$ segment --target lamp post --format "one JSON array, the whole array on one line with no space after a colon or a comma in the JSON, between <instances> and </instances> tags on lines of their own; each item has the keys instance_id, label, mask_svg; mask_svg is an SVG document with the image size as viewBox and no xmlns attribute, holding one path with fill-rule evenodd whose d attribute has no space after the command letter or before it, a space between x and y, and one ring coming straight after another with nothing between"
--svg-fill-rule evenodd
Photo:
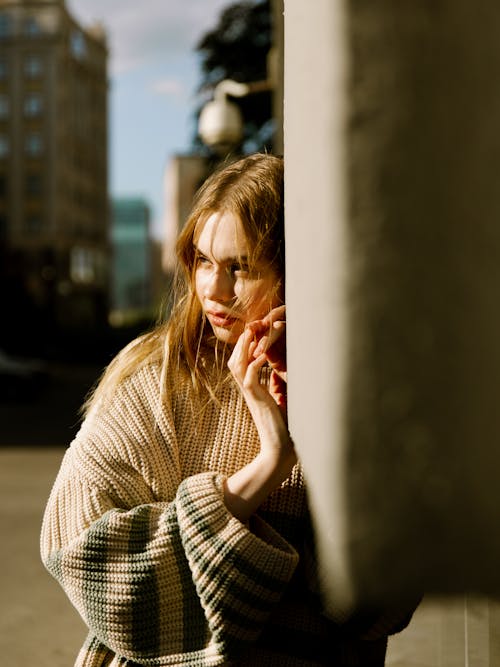
<instances>
[{"instance_id":1,"label":"lamp post","mask_svg":"<svg viewBox=\"0 0 500 667\"><path fill-rule=\"evenodd\" d=\"M227 97L242 97L252 94L267 91L273 89L273 83L271 79L247 83L242 83L229 79L224 79L215 87L213 100L207 103L201 111L199 118L199 134L204 144L211 148L217 155L225 155L231 148L239 143L243 136L243 119L239 107Z\"/></svg>"}]
</instances>

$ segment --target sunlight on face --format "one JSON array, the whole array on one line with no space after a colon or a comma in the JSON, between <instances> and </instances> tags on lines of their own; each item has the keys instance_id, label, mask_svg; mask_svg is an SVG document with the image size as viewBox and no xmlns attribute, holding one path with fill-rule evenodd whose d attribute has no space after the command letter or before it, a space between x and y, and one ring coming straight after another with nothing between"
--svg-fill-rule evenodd
<instances>
[{"instance_id":1,"label":"sunlight on face","mask_svg":"<svg viewBox=\"0 0 500 667\"><path fill-rule=\"evenodd\" d=\"M250 268L248 263L249 249L240 218L228 212L212 214L207 220L196 243L197 256L195 274L195 290L203 311L211 325L215 335L220 341L230 344L234 344L244 329L246 323L263 318L272 308L281 303L280 278L272 268L263 264Z\"/></svg>"}]
</instances>

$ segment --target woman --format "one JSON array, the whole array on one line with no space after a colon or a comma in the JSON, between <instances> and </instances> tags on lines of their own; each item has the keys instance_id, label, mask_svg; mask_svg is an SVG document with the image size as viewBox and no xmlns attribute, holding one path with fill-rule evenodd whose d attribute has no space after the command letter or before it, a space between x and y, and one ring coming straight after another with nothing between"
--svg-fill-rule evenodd
<instances>
[{"instance_id":1,"label":"woman","mask_svg":"<svg viewBox=\"0 0 500 667\"><path fill-rule=\"evenodd\" d=\"M59 581L91 630L75 664L82 666L125 665L383 665L387 632L402 628L404 615L382 617L373 622L356 617L341 626L323 616L314 588L314 561L303 479L286 423L286 367L284 347L284 301L283 160L269 155L255 155L233 163L211 177L201 189L176 247L185 283L168 322L129 345L109 367L87 407L85 421L65 457L46 509L42 532L42 557L48 569Z\"/></svg>"}]
</instances>

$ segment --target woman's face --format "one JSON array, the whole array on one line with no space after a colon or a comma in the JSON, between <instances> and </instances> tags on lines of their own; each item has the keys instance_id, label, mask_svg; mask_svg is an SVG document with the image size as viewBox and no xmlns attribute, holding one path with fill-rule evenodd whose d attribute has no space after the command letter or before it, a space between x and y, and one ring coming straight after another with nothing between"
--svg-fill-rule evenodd
<instances>
[{"instance_id":1,"label":"woman's face","mask_svg":"<svg viewBox=\"0 0 500 667\"><path fill-rule=\"evenodd\" d=\"M238 217L228 212L212 214L207 220L196 243L195 290L203 311L210 324L217 339L228 344L235 344L247 323L262 318L273 308L281 303L280 276L272 269L264 264L249 268L248 262L249 248L242 224Z\"/></svg>"}]
</instances>

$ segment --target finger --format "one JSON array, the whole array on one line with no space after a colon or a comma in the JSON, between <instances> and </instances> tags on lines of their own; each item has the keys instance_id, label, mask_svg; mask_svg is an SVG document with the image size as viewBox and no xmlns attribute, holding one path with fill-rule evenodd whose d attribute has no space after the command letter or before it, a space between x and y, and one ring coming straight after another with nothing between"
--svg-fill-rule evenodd
<instances>
[{"instance_id":1,"label":"finger","mask_svg":"<svg viewBox=\"0 0 500 667\"><path fill-rule=\"evenodd\" d=\"M286 320L286 305L281 305L271 310L268 314L264 319L271 324L278 320Z\"/></svg>"},{"instance_id":2,"label":"finger","mask_svg":"<svg viewBox=\"0 0 500 667\"><path fill-rule=\"evenodd\" d=\"M256 387L260 387L260 376L259 372L261 368L265 365L267 361L266 356L262 354L248 364L243 384L244 388Z\"/></svg>"},{"instance_id":3,"label":"finger","mask_svg":"<svg viewBox=\"0 0 500 667\"><path fill-rule=\"evenodd\" d=\"M281 321L286 322L286 306L284 305L275 308L270 311L266 316L258 320L247 323L247 326L251 327L256 333L261 333L268 329L272 329L275 322Z\"/></svg>"},{"instance_id":4,"label":"finger","mask_svg":"<svg viewBox=\"0 0 500 667\"><path fill-rule=\"evenodd\" d=\"M271 376L269 387L269 391L275 401L280 408L283 414L286 415L287 407L287 387L286 383L280 376L273 372Z\"/></svg>"},{"instance_id":5,"label":"finger","mask_svg":"<svg viewBox=\"0 0 500 667\"><path fill-rule=\"evenodd\" d=\"M233 376L240 387L244 390L249 390L253 393L263 391L260 380L260 370L266 363L265 355L261 355L256 359L255 359L250 362L242 360L230 369Z\"/></svg>"},{"instance_id":6,"label":"finger","mask_svg":"<svg viewBox=\"0 0 500 667\"><path fill-rule=\"evenodd\" d=\"M254 356L255 358L259 356L265 352L268 349L269 345L269 336L266 335L259 338L258 342L255 347L254 352Z\"/></svg>"},{"instance_id":7,"label":"finger","mask_svg":"<svg viewBox=\"0 0 500 667\"><path fill-rule=\"evenodd\" d=\"M270 329L270 325L262 320L254 320L256 321L248 322L246 325L253 333L256 336L260 337Z\"/></svg>"},{"instance_id":8,"label":"finger","mask_svg":"<svg viewBox=\"0 0 500 667\"><path fill-rule=\"evenodd\" d=\"M287 390L287 384L286 380L274 371L271 375L270 382L270 390L276 393L282 394L286 396Z\"/></svg>"},{"instance_id":9,"label":"finger","mask_svg":"<svg viewBox=\"0 0 500 667\"><path fill-rule=\"evenodd\" d=\"M254 338L253 334L250 330L245 329L238 339L231 355L228 361L228 366L234 376L244 374L249 360L249 347Z\"/></svg>"},{"instance_id":10,"label":"finger","mask_svg":"<svg viewBox=\"0 0 500 667\"><path fill-rule=\"evenodd\" d=\"M243 360L248 363L252 356L249 350L254 348L256 343L255 340L255 336L252 330L246 327L242 335L241 355Z\"/></svg>"},{"instance_id":11,"label":"finger","mask_svg":"<svg viewBox=\"0 0 500 667\"><path fill-rule=\"evenodd\" d=\"M254 337L249 345L248 354L248 358L251 359L255 356L257 356L259 355L255 355L255 350L258 344Z\"/></svg>"},{"instance_id":12,"label":"finger","mask_svg":"<svg viewBox=\"0 0 500 667\"><path fill-rule=\"evenodd\" d=\"M268 333L260 338L257 346L254 352L254 356L262 353L266 351L270 348L284 335L286 327L286 322L281 320L274 322L271 329L268 329Z\"/></svg>"}]
</instances>

